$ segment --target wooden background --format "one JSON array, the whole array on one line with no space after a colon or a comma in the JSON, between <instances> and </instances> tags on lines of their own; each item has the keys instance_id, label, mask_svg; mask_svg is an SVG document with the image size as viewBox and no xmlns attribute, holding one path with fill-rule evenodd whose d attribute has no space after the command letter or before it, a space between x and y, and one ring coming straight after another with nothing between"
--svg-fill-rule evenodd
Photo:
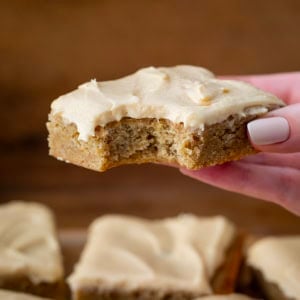
<instances>
[{"instance_id":1,"label":"wooden background","mask_svg":"<svg viewBox=\"0 0 300 300\"><path fill-rule=\"evenodd\" d=\"M162 217L184 212L192 212L202 215L223 214L231 218L240 226L256 233L300 233L300 219L280 208L268 203L220 190L184 177L175 169L153 165L119 167L102 174L86 170L48 158L45 125L51 101L61 94L73 89L79 84L94 78L101 80L112 79L130 73L141 67L152 65L194 64L204 66L219 74L243 74L294 71L300 69L300 0L215 0L209 1L193 0L127 0L66 0L60 1L32 0L21 1L13 0L1 0L0 5L0 102L0 141L1 145L0 166L0 201L5 202L12 199L21 199L44 202L55 210L60 228L76 228L87 226L93 218L103 213L127 213L150 217Z\"/></svg>"}]
</instances>

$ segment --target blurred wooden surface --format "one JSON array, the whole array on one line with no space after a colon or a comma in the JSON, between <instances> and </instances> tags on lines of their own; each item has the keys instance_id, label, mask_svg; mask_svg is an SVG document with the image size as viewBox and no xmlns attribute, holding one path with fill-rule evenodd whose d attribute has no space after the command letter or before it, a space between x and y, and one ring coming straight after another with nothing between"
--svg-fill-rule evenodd
<instances>
[{"instance_id":1,"label":"blurred wooden surface","mask_svg":"<svg viewBox=\"0 0 300 300\"><path fill-rule=\"evenodd\" d=\"M59 228L85 228L93 219L102 214L109 213L123 213L152 218L171 216L181 213L191 212L201 215L213 215L222 214L230 218L241 227L254 233L300 233L300 219L281 208L269 203L216 189L183 176L176 169L155 165L128 166L115 168L103 173L98 173L58 161L47 155L46 144L43 148L35 150L30 149L24 150L20 154L18 149L2 153L0 158L1 172L1 198L3 202L12 199L24 199L30 201L39 201L47 204L56 212Z\"/></svg>"},{"instance_id":2,"label":"blurred wooden surface","mask_svg":"<svg viewBox=\"0 0 300 300\"><path fill-rule=\"evenodd\" d=\"M224 214L243 227L258 233L300 233L300 219L280 208L268 203L213 188L184 177L175 169L154 165L122 167L100 174L56 161L47 155L45 122L51 101L60 95L93 78L100 80L112 79L130 73L143 66L158 65L192 64L206 66L218 74L241 74L291 71L300 69L300 0L234 0L192 1L168 0L164 1L142 0L89 0L85 1L1 0L0 5L0 51L1 55L0 74L0 146L0 198L1 203L13 199L21 199L44 202L55 210L60 228L87 226L93 218L103 213L127 213L150 217L162 217L184 212L193 212L202 215Z\"/></svg>"}]
</instances>

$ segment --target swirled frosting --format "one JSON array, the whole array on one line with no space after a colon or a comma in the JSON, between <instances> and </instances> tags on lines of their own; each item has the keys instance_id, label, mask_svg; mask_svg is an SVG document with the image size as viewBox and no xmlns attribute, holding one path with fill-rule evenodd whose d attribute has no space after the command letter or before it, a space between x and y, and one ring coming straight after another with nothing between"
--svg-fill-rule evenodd
<instances>
[{"instance_id":1,"label":"swirled frosting","mask_svg":"<svg viewBox=\"0 0 300 300\"><path fill-rule=\"evenodd\" d=\"M4 290L0 290L0 299L5 300L49 300L51 299L42 298L26 294L22 293L20 293Z\"/></svg>"},{"instance_id":2,"label":"swirled frosting","mask_svg":"<svg viewBox=\"0 0 300 300\"><path fill-rule=\"evenodd\" d=\"M36 203L15 201L0 206L0 276L5 278L5 276L24 276L30 279L33 283L37 284L41 282L55 282L62 278L63 272L59 246L57 242L53 218L51 212L45 206Z\"/></svg>"},{"instance_id":3,"label":"swirled frosting","mask_svg":"<svg viewBox=\"0 0 300 300\"><path fill-rule=\"evenodd\" d=\"M300 291L300 236L287 236L285 237L273 237L263 238L250 247L248 251L248 257L247 261L250 266L260 271L263 275L266 281L276 284L286 297L293 299L299 299Z\"/></svg>"},{"instance_id":4,"label":"swirled frosting","mask_svg":"<svg viewBox=\"0 0 300 300\"><path fill-rule=\"evenodd\" d=\"M152 221L126 216L109 215L98 219L91 225L88 241L81 256L80 260L73 273L68 280L73 290L97 286L104 289L112 289L119 288L131 291L144 288L192 292L199 294L211 294L210 281L216 270L224 260L225 253L235 234L235 228L229 221L222 217L201 218L191 215L183 215L173 218Z\"/></svg>"},{"instance_id":5,"label":"swirled frosting","mask_svg":"<svg viewBox=\"0 0 300 300\"><path fill-rule=\"evenodd\" d=\"M94 135L96 125L103 126L112 121L118 121L124 117L139 118L164 118L176 123L183 123L185 127L202 130L205 124L209 125L223 121L231 115L236 114L244 115L249 114L266 113L268 106L282 106L283 102L271 94L262 91L246 83L239 81L216 79L210 71L200 67L181 65L182 66L156 68L150 67L142 69L133 74L117 80L101 82L92 81L81 85L74 91L60 97L52 103L51 108L50 120L55 114L61 114L65 122L76 124L79 134L79 139L85 140Z\"/></svg>"}]
</instances>

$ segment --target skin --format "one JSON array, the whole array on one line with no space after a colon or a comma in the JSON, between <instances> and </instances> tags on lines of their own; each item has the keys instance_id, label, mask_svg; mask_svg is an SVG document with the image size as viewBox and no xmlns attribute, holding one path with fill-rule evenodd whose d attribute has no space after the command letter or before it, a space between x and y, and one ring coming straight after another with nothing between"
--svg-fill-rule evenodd
<instances>
[{"instance_id":1,"label":"skin","mask_svg":"<svg viewBox=\"0 0 300 300\"><path fill-rule=\"evenodd\" d=\"M284 142L268 145L258 146L251 141L253 146L257 149L262 152L257 155L249 156L239 161L231 162L216 166L194 171L183 169L179 169L182 173L195 179L215 186L223 189L243 194L275 203L283 207L297 215L300 215L300 72L288 73L265 75L242 76L226 77L226 79L233 79L242 80L252 84L257 87L274 94L283 100L287 105L286 107L273 111L264 117L280 116L283 117L288 121L290 129L290 134L288 139Z\"/></svg>"}]
</instances>

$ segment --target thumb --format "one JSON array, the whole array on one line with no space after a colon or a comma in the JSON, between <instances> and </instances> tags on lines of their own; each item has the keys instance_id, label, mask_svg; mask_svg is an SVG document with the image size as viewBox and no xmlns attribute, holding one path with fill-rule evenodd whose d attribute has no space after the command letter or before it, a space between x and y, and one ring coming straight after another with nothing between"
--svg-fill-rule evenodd
<instances>
[{"instance_id":1,"label":"thumb","mask_svg":"<svg viewBox=\"0 0 300 300\"><path fill-rule=\"evenodd\" d=\"M258 150L266 152L291 153L300 151L300 103L298 103L275 110L271 112L262 118L249 122L247 126L249 139L254 147Z\"/></svg>"}]
</instances>

